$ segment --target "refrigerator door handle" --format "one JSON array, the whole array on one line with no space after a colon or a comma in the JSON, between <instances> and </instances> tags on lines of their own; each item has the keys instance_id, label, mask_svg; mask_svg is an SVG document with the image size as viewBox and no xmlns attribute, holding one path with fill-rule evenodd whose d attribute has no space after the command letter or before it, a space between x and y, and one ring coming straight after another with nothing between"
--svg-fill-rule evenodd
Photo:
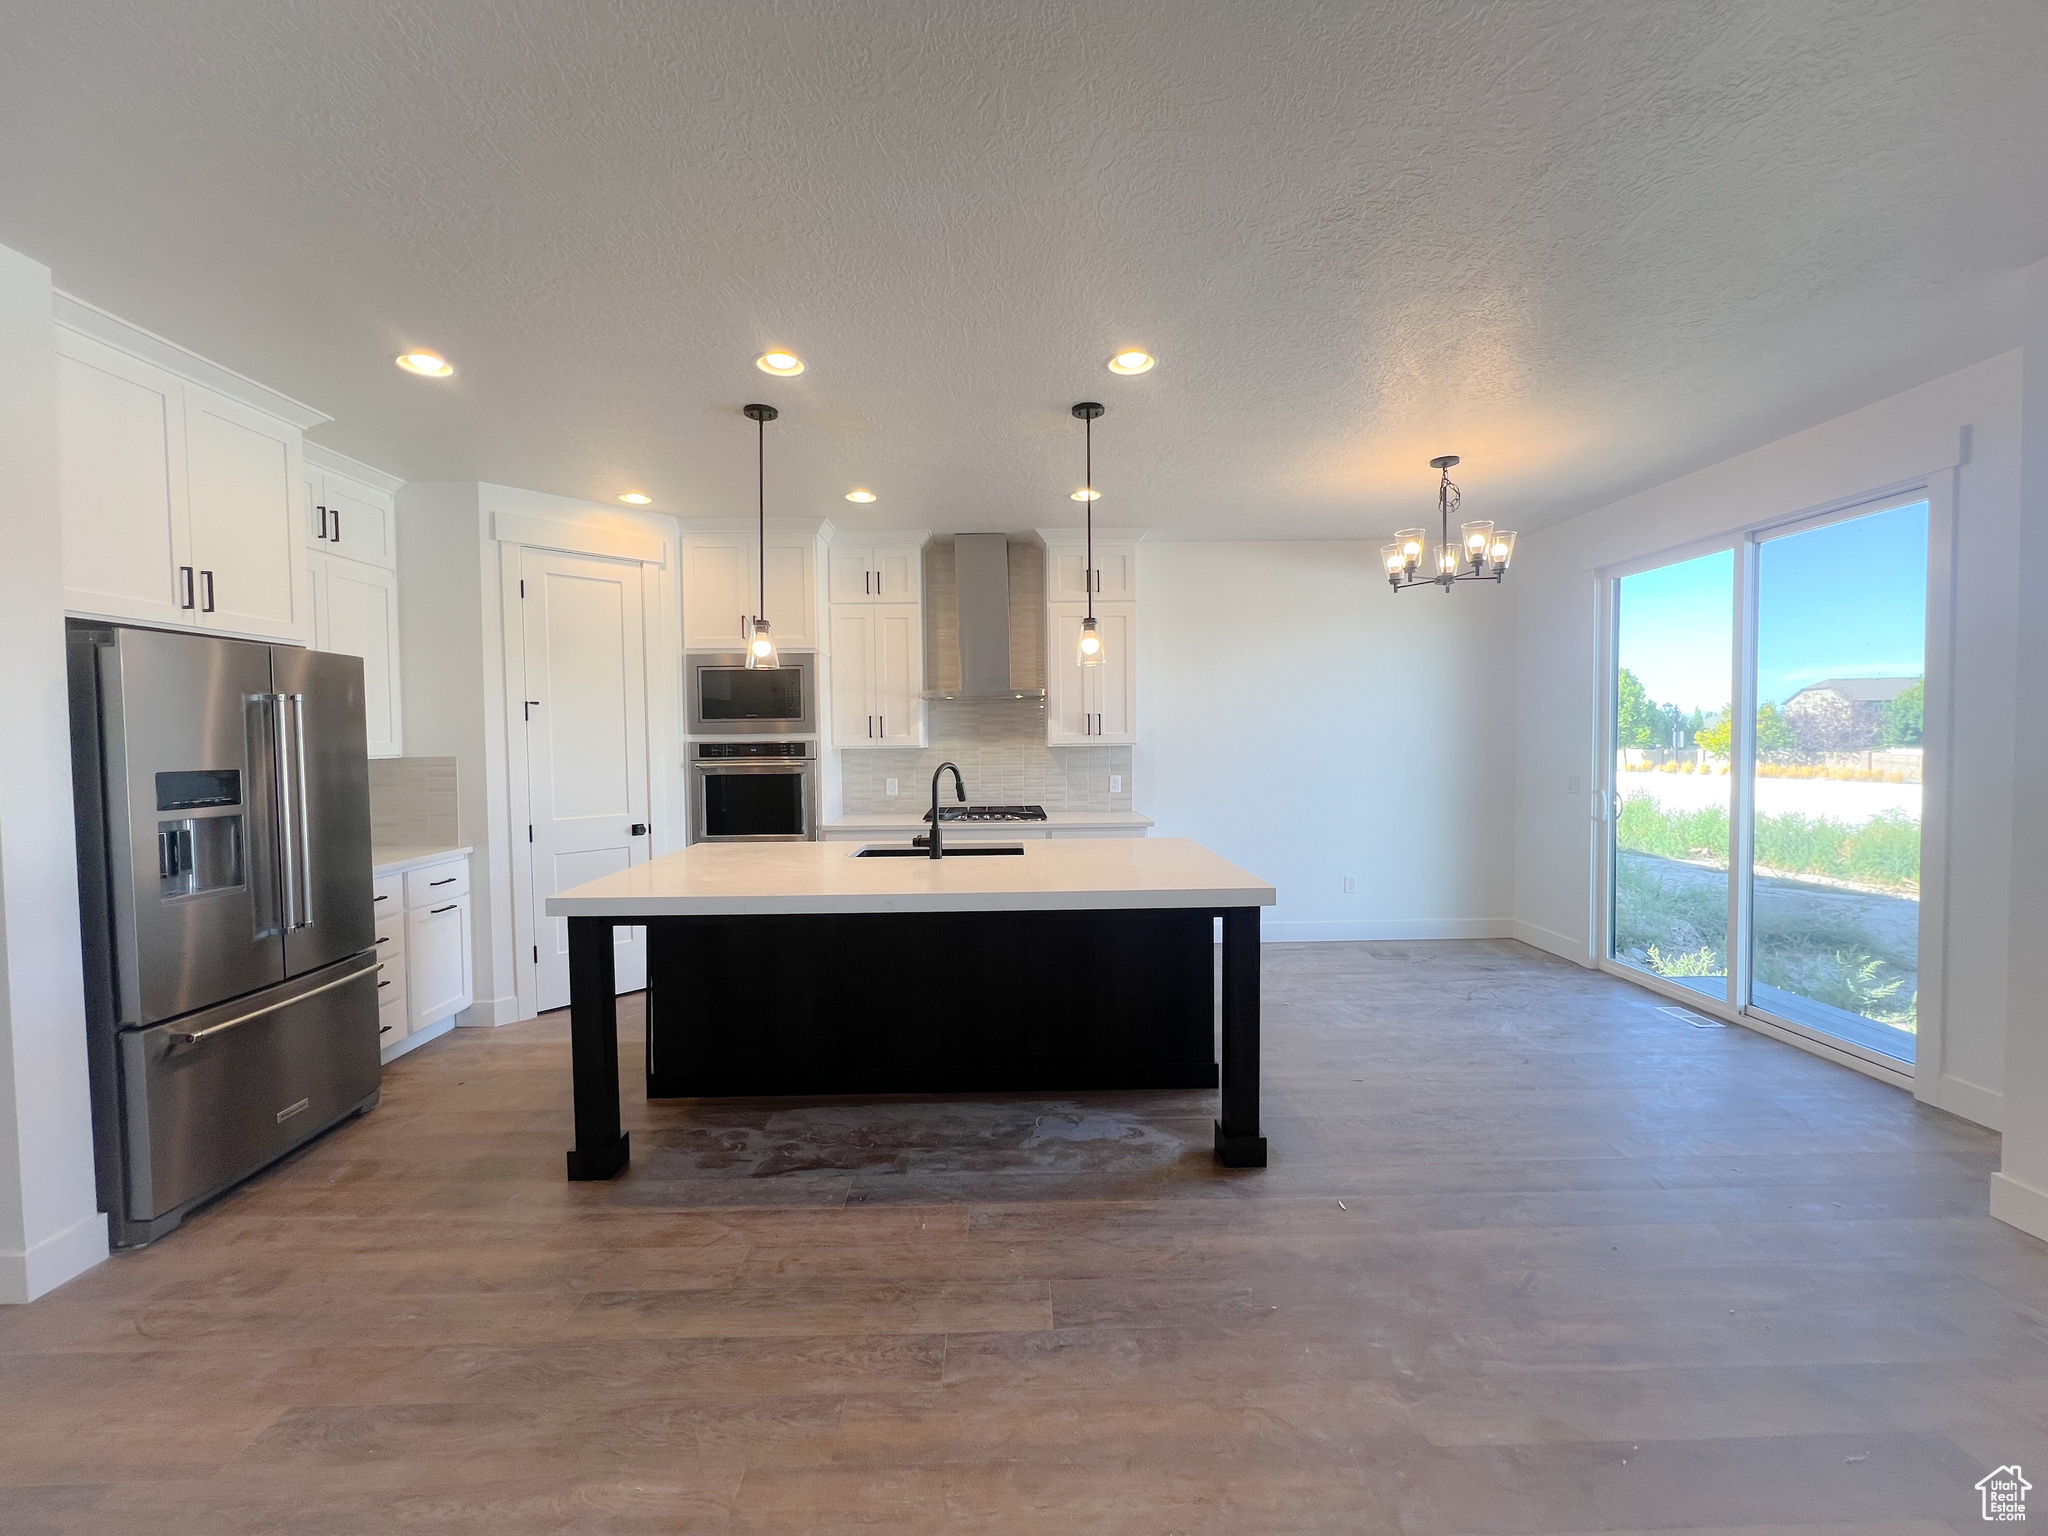
<instances>
[{"instance_id":1,"label":"refrigerator door handle","mask_svg":"<svg viewBox=\"0 0 2048 1536\"><path fill-rule=\"evenodd\" d=\"M292 927L303 928L313 924L310 814L307 784L305 716L305 694L295 693L288 696L291 704L293 749L292 770L295 780L296 815L287 835L296 838L297 846L292 858L298 888L294 894L295 920Z\"/></svg>"},{"instance_id":2,"label":"refrigerator door handle","mask_svg":"<svg viewBox=\"0 0 2048 1536\"><path fill-rule=\"evenodd\" d=\"M286 929L299 926L297 910L298 873L296 863L295 830L298 819L292 800L293 780L285 695L272 694L265 697L271 716L273 780L277 810L275 834L279 861L279 926Z\"/></svg>"},{"instance_id":3,"label":"refrigerator door handle","mask_svg":"<svg viewBox=\"0 0 2048 1536\"><path fill-rule=\"evenodd\" d=\"M195 1045L239 1026L295 1005L306 999L349 984L367 975L373 977L382 966L368 970L360 969L283 1000L266 1005L218 1024L196 1031L174 1032L168 1037L178 1045Z\"/></svg>"}]
</instances>

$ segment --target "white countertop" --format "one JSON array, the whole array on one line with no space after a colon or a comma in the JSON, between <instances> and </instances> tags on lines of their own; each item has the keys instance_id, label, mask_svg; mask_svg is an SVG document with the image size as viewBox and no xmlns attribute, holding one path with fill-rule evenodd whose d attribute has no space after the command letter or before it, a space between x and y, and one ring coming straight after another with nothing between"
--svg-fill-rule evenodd
<instances>
[{"instance_id":1,"label":"white countertop","mask_svg":"<svg viewBox=\"0 0 2048 1536\"><path fill-rule=\"evenodd\" d=\"M888 912L1074 910L1265 906L1276 902L1275 889L1192 840L1175 838L1026 840L1021 856L856 859L857 843L698 844L546 899L548 916L638 918L668 916Z\"/></svg>"},{"instance_id":2,"label":"white countertop","mask_svg":"<svg viewBox=\"0 0 2048 1536\"><path fill-rule=\"evenodd\" d=\"M460 856L468 856L473 850L473 845L447 846L373 847L373 875L380 876L398 873Z\"/></svg>"},{"instance_id":3,"label":"white countertop","mask_svg":"<svg viewBox=\"0 0 2048 1536\"><path fill-rule=\"evenodd\" d=\"M1018 832L1058 827L1144 830L1154 826L1152 819L1134 811L1050 811L1045 821L1019 822L946 822L948 836L958 830ZM926 829L927 803L908 810L848 814L822 822L821 830L886 833Z\"/></svg>"}]
</instances>

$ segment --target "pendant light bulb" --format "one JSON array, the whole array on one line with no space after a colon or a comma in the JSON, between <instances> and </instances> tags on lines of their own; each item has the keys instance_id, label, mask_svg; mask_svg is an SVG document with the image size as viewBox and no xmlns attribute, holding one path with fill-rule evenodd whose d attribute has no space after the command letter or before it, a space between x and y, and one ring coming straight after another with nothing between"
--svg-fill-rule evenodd
<instances>
[{"instance_id":1,"label":"pendant light bulb","mask_svg":"<svg viewBox=\"0 0 2048 1536\"><path fill-rule=\"evenodd\" d=\"M1105 665L1107 659L1096 619L1087 616L1082 622L1077 649L1077 664L1084 667Z\"/></svg>"},{"instance_id":2,"label":"pendant light bulb","mask_svg":"<svg viewBox=\"0 0 2048 1536\"><path fill-rule=\"evenodd\" d=\"M779 657L768 621L763 618L756 618L753 622L753 630L745 665L748 670L779 670Z\"/></svg>"}]
</instances>

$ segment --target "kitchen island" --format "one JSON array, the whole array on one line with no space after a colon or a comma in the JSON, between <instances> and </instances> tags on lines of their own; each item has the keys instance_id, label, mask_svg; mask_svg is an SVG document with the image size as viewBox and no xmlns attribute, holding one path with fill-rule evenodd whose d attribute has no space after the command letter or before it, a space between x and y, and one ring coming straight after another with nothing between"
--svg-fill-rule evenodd
<instances>
[{"instance_id":1,"label":"kitchen island","mask_svg":"<svg viewBox=\"0 0 2048 1536\"><path fill-rule=\"evenodd\" d=\"M647 1091L650 1098L901 1093L1052 1093L1114 1088L1222 1088L1214 1151L1227 1167L1265 1166L1267 1148L1258 1126L1259 1026L1258 909L1275 902L1275 889L1188 839L1128 839L1019 842L1011 854L957 851L944 858L868 856L878 846L840 843L701 844L548 898L546 913L568 920L576 1146L567 1154L570 1180L609 1179L628 1163L630 1148L620 1126L613 928L645 925L648 940ZM1216 1060L1216 991L1212 920L1222 918L1221 1067Z\"/></svg>"}]
</instances>

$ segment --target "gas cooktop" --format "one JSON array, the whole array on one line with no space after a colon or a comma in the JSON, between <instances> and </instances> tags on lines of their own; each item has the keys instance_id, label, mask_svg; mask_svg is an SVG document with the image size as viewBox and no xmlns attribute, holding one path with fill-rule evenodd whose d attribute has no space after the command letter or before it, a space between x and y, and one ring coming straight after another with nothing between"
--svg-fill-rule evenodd
<instances>
[{"instance_id":1,"label":"gas cooktop","mask_svg":"<svg viewBox=\"0 0 2048 1536\"><path fill-rule=\"evenodd\" d=\"M1041 805L1000 806L980 805L941 807L940 819L945 822L1034 822L1047 820L1047 814ZM921 818L928 823L932 818L931 811L926 811Z\"/></svg>"}]
</instances>

